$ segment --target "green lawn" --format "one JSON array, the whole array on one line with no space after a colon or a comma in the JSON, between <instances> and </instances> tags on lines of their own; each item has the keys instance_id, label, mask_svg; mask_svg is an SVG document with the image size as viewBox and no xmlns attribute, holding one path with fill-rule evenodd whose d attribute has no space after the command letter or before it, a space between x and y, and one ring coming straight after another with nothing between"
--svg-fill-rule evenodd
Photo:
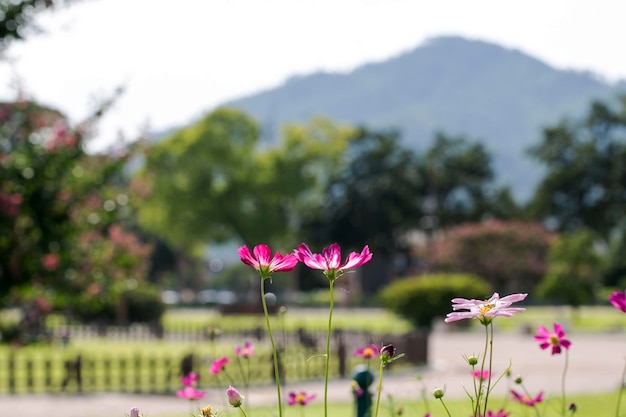
<instances>
[{"instance_id":1,"label":"green lawn","mask_svg":"<svg viewBox=\"0 0 626 417\"><path fill-rule=\"evenodd\" d=\"M604 394L584 395L568 397L568 401L575 403L577 407L574 417L615 417L618 392ZM404 410L402 417L422 417L429 411L432 417L448 417L442 405L436 400L429 400L427 404L420 401L393 401L393 406L390 406L389 398L381 401L378 417L392 417L393 415L390 410L400 406ZM296 406L284 408L284 417L318 417L324 415L323 404L323 399L318 398L304 407ZM536 416L535 409L499 398L495 398L490 401L495 411L504 405L506 411L511 412L510 417L519 417ZM452 417L466 417L471 415L470 404L467 400L456 399L445 402ZM329 405L329 417L347 417L355 415L352 403L337 403ZM537 405L541 416L548 417L560 415L560 403L558 397ZM278 415L276 407L259 407L248 410L244 408L248 417L274 417ZM239 410L231 408L216 409L218 416L243 416ZM182 412L186 407L181 404L181 414L173 415L155 416L151 417L179 417L189 415ZM620 411L619 417L626 417L626 403ZM206 406L205 402L200 402L198 406Z\"/></svg>"},{"instance_id":2,"label":"green lawn","mask_svg":"<svg viewBox=\"0 0 626 417\"><path fill-rule=\"evenodd\" d=\"M624 315L611 306L590 306L582 307L577 310L568 307L528 306L526 311L511 318L496 322L499 331L516 331L523 327L535 328L539 325L549 325L555 321L566 324L568 328L581 332L593 332L612 331L624 327ZM263 316L243 315L221 315L214 310L202 309L169 309L162 320L165 327L176 327L203 328L213 324L225 330L232 330L259 327L265 328ZM333 316L333 328L338 328L370 331L374 333L405 333L411 329L410 323L390 312L380 309L335 309ZM327 325L328 313L326 309L299 309L295 308L287 311L283 319L278 316L272 317L271 325L277 331L283 327L289 332L300 327L316 330L325 329Z\"/></svg>"}]
</instances>

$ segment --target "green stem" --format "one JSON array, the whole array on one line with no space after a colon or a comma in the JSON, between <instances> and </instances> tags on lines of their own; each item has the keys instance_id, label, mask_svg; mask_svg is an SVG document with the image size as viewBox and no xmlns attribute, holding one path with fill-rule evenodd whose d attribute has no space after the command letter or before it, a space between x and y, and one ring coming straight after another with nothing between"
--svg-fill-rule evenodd
<instances>
[{"instance_id":1,"label":"green stem","mask_svg":"<svg viewBox=\"0 0 626 417\"><path fill-rule=\"evenodd\" d=\"M241 410L241 414L242 413L244 417L248 417L247 416L243 408L244 407L237 407Z\"/></svg>"},{"instance_id":2,"label":"green stem","mask_svg":"<svg viewBox=\"0 0 626 417\"><path fill-rule=\"evenodd\" d=\"M278 360L276 346L272 335L268 311L266 302L265 297L264 285L265 279L261 277L261 299L265 317L268 333L272 348L274 371L275 378L277 390L278 407L279 413L279 417L283 417L282 406L281 394L280 385L280 378L278 366Z\"/></svg>"},{"instance_id":3,"label":"green stem","mask_svg":"<svg viewBox=\"0 0 626 417\"><path fill-rule=\"evenodd\" d=\"M487 331L487 335L489 342L489 365L488 372L489 372L486 392L485 393L485 398L483 412L483 416L487 415L488 400L491 388L492 373L493 351L493 322L491 322Z\"/></svg>"},{"instance_id":4,"label":"green stem","mask_svg":"<svg viewBox=\"0 0 626 417\"><path fill-rule=\"evenodd\" d=\"M324 416L327 417L328 415L328 384L329 378L330 356L330 343L332 327L332 318L334 306L334 280L331 279L329 288L330 294L329 316L327 333L326 350L325 382L324 391Z\"/></svg>"},{"instance_id":5,"label":"green stem","mask_svg":"<svg viewBox=\"0 0 626 417\"><path fill-rule=\"evenodd\" d=\"M620 387L618 392L618 396L616 408L616 417L619 417L619 413L621 402L621 400L622 394L624 390L624 381L626 377L626 362L625 365L623 369L620 381Z\"/></svg>"},{"instance_id":6,"label":"green stem","mask_svg":"<svg viewBox=\"0 0 626 417\"><path fill-rule=\"evenodd\" d=\"M438 399L440 400L448 416L449 417L451 417L451 415L446 405L445 404L445 403L442 398Z\"/></svg>"},{"instance_id":7,"label":"green stem","mask_svg":"<svg viewBox=\"0 0 626 417\"><path fill-rule=\"evenodd\" d=\"M380 400L382 389L383 371L384 367L384 363L382 359L381 359L380 363L379 376L379 380L377 392L377 398L374 417L377 417L379 408Z\"/></svg>"},{"instance_id":8,"label":"green stem","mask_svg":"<svg viewBox=\"0 0 626 417\"><path fill-rule=\"evenodd\" d=\"M474 417L479 417L479 412L480 407L482 392L483 392L482 377L484 370L485 362L487 355L488 345L489 341L488 324L483 324L485 328L486 334L485 345L481 361L480 372L481 377L479 389L474 410Z\"/></svg>"},{"instance_id":9,"label":"green stem","mask_svg":"<svg viewBox=\"0 0 626 417\"><path fill-rule=\"evenodd\" d=\"M562 401L562 416L565 417L566 413L566 397L565 392L566 392L565 388L566 374L568 367L568 351L569 350L565 349L565 361L564 368L561 381Z\"/></svg>"}]
</instances>

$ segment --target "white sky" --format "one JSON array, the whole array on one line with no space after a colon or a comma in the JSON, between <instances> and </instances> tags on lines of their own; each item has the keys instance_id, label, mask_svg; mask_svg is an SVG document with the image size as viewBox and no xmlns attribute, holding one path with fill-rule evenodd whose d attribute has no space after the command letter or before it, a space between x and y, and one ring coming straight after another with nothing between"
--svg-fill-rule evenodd
<instances>
[{"instance_id":1,"label":"white sky","mask_svg":"<svg viewBox=\"0 0 626 417\"><path fill-rule=\"evenodd\" d=\"M187 123L224 101L276 86L292 75L309 73L319 70L348 71L363 63L383 60L416 47L427 38L442 35L459 35L519 49L556 67L591 71L610 80L626 79L626 2L618 0L436 0L85 0L66 9L44 14L40 20L47 33L13 45L9 50L10 62L0 62L0 100L15 99L17 78L29 97L61 109L75 122L87 114L94 98L105 96L122 84L127 91L101 123L97 148L111 142L121 132L131 140L146 126L158 130Z\"/></svg>"}]
</instances>

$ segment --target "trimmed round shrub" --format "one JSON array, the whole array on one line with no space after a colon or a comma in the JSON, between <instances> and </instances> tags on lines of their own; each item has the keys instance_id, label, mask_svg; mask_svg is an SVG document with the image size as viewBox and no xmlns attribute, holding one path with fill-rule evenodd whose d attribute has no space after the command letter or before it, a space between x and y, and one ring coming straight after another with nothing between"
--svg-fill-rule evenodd
<instances>
[{"instance_id":1,"label":"trimmed round shrub","mask_svg":"<svg viewBox=\"0 0 626 417\"><path fill-rule=\"evenodd\" d=\"M400 316L408 320L418 329L430 331L432 327L433 319L444 316L451 311L451 299L459 297L471 299L486 299L492 295L491 286L487 281L475 275L467 274L445 274L428 274L396 280L383 289L380 296L384 306Z\"/></svg>"}]
</instances>

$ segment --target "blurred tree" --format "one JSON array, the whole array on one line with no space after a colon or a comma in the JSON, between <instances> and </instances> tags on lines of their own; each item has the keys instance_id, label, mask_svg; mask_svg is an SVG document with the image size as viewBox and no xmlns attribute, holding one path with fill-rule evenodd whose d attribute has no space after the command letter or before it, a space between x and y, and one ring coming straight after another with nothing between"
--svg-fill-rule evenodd
<instances>
[{"instance_id":1,"label":"blurred tree","mask_svg":"<svg viewBox=\"0 0 626 417\"><path fill-rule=\"evenodd\" d=\"M442 227L453 225L468 221L475 221L487 214L492 204L489 200L494 175L491 165L491 156L481 143L473 143L462 137L450 137L438 132L432 146L423 157L420 163L420 174L423 179L420 194L426 199L425 214L436 214L438 224ZM507 208L500 210L501 214L507 214L511 209ZM500 207L505 207L504 202L510 204L512 198L508 201L504 200Z\"/></svg>"},{"instance_id":2,"label":"blurred tree","mask_svg":"<svg viewBox=\"0 0 626 417\"><path fill-rule=\"evenodd\" d=\"M623 255L626 253L626 218L624 218L616 227L612 229L606 243L606 250L601 253L601 269L603 277L603 282L606 286L623 288L626 287L626 256Z\"/></svg>"},{"instance_id":3,"label":"blurred tree","mask_svg":"<svg viewBox=\"0 0 626 417\"><path fill-rule=\"evenodd\" d=\"M409 256L409 243L405 238L408 230L421 229L431 236L435 229L477 219L488 214L495 216L511 216L515 211L515 203L505 189L493 194L490 156L480 144L474 144L462 138L451 138L439 133L434 144L423 156L401 146L396 131L373 131L362 127L350 141L344 164L335 175L330 177L323 209L305 223L305 229L311 231L311 239L321 245L335 241L350 249L358 249L366 242L378 256L364 271L362 284L365 292L374 292L393 275L405 272L409 267L401 255ZM494 201L493 197L504 198L500 201ZM392 266L395 261L401 270Z\"/></svg>"},{"instance_id":4,"label":"blurred tree","mask_svg":"<svg viewBox=\"0 0 626 417\"><path fill-rule=\"evenodd\" d=\"M322 210L309 220L308 228L316 242L323 244L336 241L346 248L358 248L367 242L371 249L381 255L389 256L396 251L396 244L399 237L411 223L416 226L421 200L417 192L420 180L415 154L400 146L396 132L372 131L363 128L351 139L343 166L329 177Z\"/></svg>"},{"instance_id":5,"label":"blurred tree","mask_svg":"<svg viewBox=\"0 0 626 417\"><path fill-rule=\"evenodd\" d=\"M304 213L319 205L322 178L332 172L344 148L350 129L338 127L325 120L314 120L306 125L292 125L285 128L283 143L274 148L261 148L258 143L259 131L254 121L238 110L222 108L212 112L195 124L179 131L148 149L145 167L136 177L150 189L140 210L140 222L145 228L162 237L178 250L178 257L193 270L198 266L191 265L204 254L206 244L233 240L252 245L262 243L291 248L294 244L296 230Z\"/></svg>"},{"instance_id":6,"label":"blurred tree","mask_svg":"<svg viewBox=\"0 0 626 417\"><path fill-rule=\"evenodd\" d=\"M260 228L275 226L275 219L270 217L262 222L256 222L251 229L241 226L266 203L254 191L254 180L263 176L254 154L258 136L257 125L249 118L236 110L218 109L191 126L178 131L168 138L147 149L145 167L139 175L151 189L139 211L140 223L147 229L163 237L170 243L186 252L198 256L203 253L205 244L210 241L224 242L236 234L242 236L253 233Z\"/></svg>"},{"instance_id":7,"label":"blurred tree","mask_svg":"<svg viewBox=\"0 0 626 417\"><path fill-rule=\"evenodd\" d=\"M545 129L543 142L530 150L531 155L546 165L547 174L538 187L529 207L529 211L534 217L548 220L550 225L559 231L573 231L584 227L593 230L606 240L611 231L623 218L626 206L626 96L618 98L619 107L615 109L604 103L593 102L587 116L581 121L573 123L564 121L556 126Z\"/></svg>"},{"instance_id":8,"label":"blurred tree","mask_svg":"<svg viewBox=\"0 0 626 417\"><path fill-rule=\"evenodd\" d=\"M34 20L37 14L45 10L49 10L67 5L76 1L68 0L10 0L0 2L0 56L13 40L24 40L28 34L41 32Z\"/></svg>"},{"instance_id":9,"label":"blurred tree","mask_svg":"<svg viewBox=\"0 0 626 417\"><path fill-rule=\"evenodd\" d=\"M60 112L31 102L0 103L0 247L0 293L11 296L13 302L24 304L36 298L38 307L45 301L51 307L72 308L88 299L98 303L105 297L110 297L115 306L129 286L134 288L144 279L147 269L146 259L151 249L121 226L132 223L132 197L127 193L124 167L133 151L127 150L113 154L88 154L82 149L91 127L109 105L108 101L94 112L94 116L73 130ZM120 309L120 321L125 313Z\"/></svg>"},{"instance_id":10,"label":"blurred tree","mask_svg":"<svg viewBox=\"0 0 626 417\"><path fill-rule=\"evenodd\" d=\"M601 281L600 268L600 258L594 247L594 233L588 230L581 229L576 232L560 236L550 248L548 269L545 276L537 288L537 296L548 300L564 302L573 307L577 307L593 302Z\"/></svg>"},{"instance_id":11,"label":"blurred tree","mask_svg":"<svg viewBox=\"0 0 626 417\"><path fill-rule=\"evenodd\" d=\"M489 220L478 223L468 223L449 229L428 247L423 247L421 256L428 256L432 270L438 272L459 272L475 274L487 280L496 291L506 294L524 292L532 292L546 273L547 263L547 255L553 236L539 224L516 221Z\"/></svg>"}]
</instances>

